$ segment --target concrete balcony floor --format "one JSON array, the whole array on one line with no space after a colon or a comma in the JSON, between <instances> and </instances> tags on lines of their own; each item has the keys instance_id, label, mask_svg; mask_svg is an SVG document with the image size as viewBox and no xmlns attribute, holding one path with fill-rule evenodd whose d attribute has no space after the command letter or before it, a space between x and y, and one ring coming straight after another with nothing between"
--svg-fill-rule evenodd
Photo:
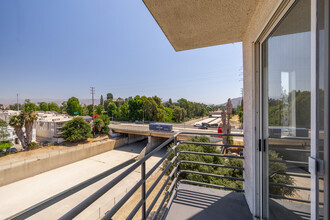
<instances>
[{"instance_id":1,"label":"concrete balcony floor","mask_svg":"<svg viewBox=\"0 0 330 220\"><path fill-rule=\"evenodd\" d=\"M184 184L180 184L177 190L177 194L172 203L169 209L169 211L166 217L167 220L180 220L187 219L202 220L221 219L240 220L244 219L248 220L253 218L245 199L243 193L239 193L203 187L191 185Z\"/></svg>"}]
</instances>

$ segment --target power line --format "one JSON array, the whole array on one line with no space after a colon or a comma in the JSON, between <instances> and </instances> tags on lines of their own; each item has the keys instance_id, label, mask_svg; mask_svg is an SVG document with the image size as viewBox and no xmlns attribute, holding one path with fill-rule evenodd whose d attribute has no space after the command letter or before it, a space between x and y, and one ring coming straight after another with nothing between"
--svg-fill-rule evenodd
<instances>
[{"instance_id":1,"label":"power line","mask_svg":"<svg viewBox=\"0 0 330 220\"><path fill-rule=\"evenodd\" d=\"M94 114L94 101L95 87L90 87L92 96L92 100L93 112L92 116L93 122L93 133L95 137L95 125L94 127L95 124L94 117L95 119Z\"/></svg>"},{"instance_id":2,"label":"power line","mask_svg":"<svg viewBox=\"0 0 330 220\"><path fill-rule=\"evenodd\" d=\"M16 96L17 94L17 111L19 111L19 109L18 98L19 94L17 92Z\"/></svg>"}]
</instances>

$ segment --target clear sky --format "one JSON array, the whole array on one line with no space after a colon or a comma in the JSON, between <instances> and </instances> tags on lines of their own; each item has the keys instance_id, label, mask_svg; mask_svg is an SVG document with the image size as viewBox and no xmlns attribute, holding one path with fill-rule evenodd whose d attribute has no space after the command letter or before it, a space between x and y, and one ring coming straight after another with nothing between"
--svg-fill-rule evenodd
<instances>
[{"instance_id":1,"label":"clear sky","mask_svg":"<svg viewBox=\"0 0 330 220\"><path fill-rule=\"evenodd\" d=\"M150 96L157 95L165 100L171 98L175 100L183 97L189 100L207 103L221 104L229 97L234 98L240 96L242 85L242 47L241 43L230 44L180 52L175 52L163 33L141 0L134 1L84 0L20 0L5 0L0 2L0 99L15 98L18 92L22 99L28 98L33 99L64 99L74 96L85 100L90 97L90 86L96 87L96 97L111 91L117 97L135 96L136 94Z\"/></svg>"}]
</instances>

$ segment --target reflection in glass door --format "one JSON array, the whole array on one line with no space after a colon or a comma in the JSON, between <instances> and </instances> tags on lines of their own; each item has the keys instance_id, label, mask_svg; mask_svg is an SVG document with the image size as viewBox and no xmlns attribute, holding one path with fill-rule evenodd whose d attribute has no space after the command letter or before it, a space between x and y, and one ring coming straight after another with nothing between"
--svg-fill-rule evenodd
<instances>
[{"instance_id":1,"label":"reflection in glass door","mask_svg":"<svg viewBox=\"0 0 330 220\"><path fill-rule=\"evenodd\" d=\"M270 219L310 219L310 174L308 171L308 158L310 155L310 134L311 124L310 120L311 110L310 104L311 96L310 36L310 1L300 0L295 3L290 10L270 35L262 44L262 75L263 81L262 85L263 103L263 136L266 140L267 166L267 170L264 174L266 181L267 188L264 192L267 196L264 206L267 206L266 216Z\"/></svg>"}]
</instances>

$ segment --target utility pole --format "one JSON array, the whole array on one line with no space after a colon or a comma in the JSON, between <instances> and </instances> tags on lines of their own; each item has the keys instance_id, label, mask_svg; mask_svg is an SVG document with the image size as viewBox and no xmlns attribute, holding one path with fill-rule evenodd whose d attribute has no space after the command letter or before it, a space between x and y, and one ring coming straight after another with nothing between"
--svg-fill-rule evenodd
<instances>
[{"instance_id":1,"label":"utility pole","mask_svg":"<svg viewBox=\"0 0 330 220\"><path fill-rule=\"evenodd\" d=\"M95 123L94 110L94 101L95 87L89 87L91 88L92 100L93 112L92 116L93 122L93 133L95 137L95 125L94 121Z\"/></svg>"},{"instance_id":2,"label":"utility pole","mask_svg":"<svg viewBox=\"0 0 330 220\"><path fill-rule=\"evenodd\" d=\"M18 96L19 94L17 92L17 111L19 111Z\"/></svg>"}]
</instances>

